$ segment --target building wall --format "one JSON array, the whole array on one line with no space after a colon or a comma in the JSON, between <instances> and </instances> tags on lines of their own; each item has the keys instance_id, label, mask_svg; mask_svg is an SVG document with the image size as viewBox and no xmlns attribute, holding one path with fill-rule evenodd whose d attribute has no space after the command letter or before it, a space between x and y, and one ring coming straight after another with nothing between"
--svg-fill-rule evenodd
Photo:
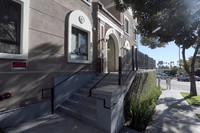
<instances>
[{"instance_id":1,"label":"building wall","mask_svg":"<svg viewBox=\"0 0 200 133\"><path fill-rule=\"evenodd\" d=\"M116 54L118 54L115 60L118 62L118 58L119 56L123 57L125 56L127 52L127 47L124 45L128 43L129 45L129 50L131 50L132 46L137 47L138 47L138 34L134 40L133 34L134 26L135 28L137 24L137 20L133 19L132 14L130 11L126 11L122 13L118 12L116 12L114 5L113 3L112 5L112 1L102 1L100 0L100 4L99 2L97 7L98 11L97 14L98 20L98 41L99 39L98 48L98 57L103 59L102 63L103 62L101 66L104 66L103 71L106 72L108 71L108 61L106 60L107 56L107 48L108 42L102 41L103 38L108 36L112 35L117 38L114 40L116 40L115 44L116 44L115 48L117 48L119 52ZM129 34L125 33L125 18L129 20ZM118 65L116 65L116 70L118 70ZM120 17L115 17L118 16Z\"/></svg>"},{"instance_id":2,"label":"building wall","mask_svg":"<svg viewBox=\"0 0 200 133\"><path fill-rule=\"evenodd\" d=\"M132 19L132 15L128 12L122 13L117 13L113 14L115 10L112 6L107 12L103 5L96 3L99 0L93 0L94 3L88 4L82 0L30 0L29 11L29 25L28 30L29 34L28 49L28 60L4 59L0 58L0 94L4 94L6 92L10 92L14 94L12 97L3 101L0 101L0 111L3 111L28 105L48 100L50 100L50 91L47 91L47 97L42 97L42 93L44 89L50 90L54 86L53 77L65 74L70 74L74 72L87 65L82 63L71 63L67 62L68 32L68 18L70 13L75 10L80 10L86 14L90 21L92 25L93 33L93 57L95 64L97 59L100 55L100 37L100 22L104 23L104 36L109 29L113 28L113 26L106 22L104 22L97 17L97 11L105 16L105 18L112 22L119 30L114 31L119 38L119 43L120 47L119 50L120 56L124 56L123 48L126 41L128 40L130 44L137 46L137 41L135 42L133 41L132 30L132 25L136 25L136 21ZM12 61L24 61L28 64L25 70L15 70L11 68ZM130 22L130 35L126 35L124 32L124 15L129 18Z\"/></svg>"},{"instance_id":3,"label":"building wall","mask_svg":"<svg viewBox=\"0 0 200 133\"><path fill-rule=\"evenodd\" d=\"M122 15L122 21L124 25L124 21L125 17L127 17L129 21L129 34L127 34L125 33L124 37L124 41L127 40L128 40L130 44L135 46L138 47L138 34L136 37L136 41L133 37L133 27L136 27L137 25L137 20L135 19L133 19L133 17L130 11L131 10L129 10L125 11Z\"/></svg>"},{"instance_id":4,"label":"building wall","mask_svg":"<svg viewBox=\"0 0 200 133\"><path fill-rule=\"evenodd\" d=\"M133 46L138 47L138 35L136 35L136 41L133 37L133 27L135 27L136 29L137 24L137 20L135 19L133 19L132 13L130 9L122 13L116 11L115 7L112 1L102 1L100 0L99 8L98 12L99 12L103 15L119 28L124 32L119 34L121 38L121 42L122 48L125 43L127 40L130 44L131 45L135 45ZM127 18L129 21L129 34L126 34L124 28L125 28L124 25L125 18ZM109 28L113 28L114 27L110 24L109 23L105 23L105 33ZM107 10L106 7L109 7ZM106 13L109 12L110 14ZM103 21L102 19L101 21ZM110 7L111 6L113 7Z\"/></svg>"},{"instance_id":5,"label":"building wall","mask_svg":"<svg viewBox=\"0 0 200 133\"><path fill-rule=\"evenodd\" d=\"M67 40L68 28L67 30L68 22L68 17L70 13L75 10L80 10L84 12L88 17L93 26L93 19L92 6L88 5L88 4L81 0L73 0L75 1L67 0L30 0L29 15L29 34L28 55L28 59L23 61L27 61L27 68L24 70L15 70L11 69L11 62L14 61L21 61L21 60L7 59L0 59L0 94L4 94L6 92L11 92L15 94L10 98L0 102L0 107L1 111L16 108L50 99L50 97L46 98L42 98L42 89L49 89L53 87L53 77L56 75L60 75L72 73L78 70L88 64L68 63L67 60L67 49L66 51L68 45ZM92 51L95 53L97 51Z\"/></svg>"}]
</instances>

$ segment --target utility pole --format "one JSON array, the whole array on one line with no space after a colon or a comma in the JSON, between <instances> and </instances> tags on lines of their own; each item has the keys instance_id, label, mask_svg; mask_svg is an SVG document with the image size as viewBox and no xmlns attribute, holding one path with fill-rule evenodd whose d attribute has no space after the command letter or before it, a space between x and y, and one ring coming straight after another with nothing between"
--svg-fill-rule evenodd
<instances>
[{"instance_id":1,"label":"utility pole","mask_svg":"<svg viewBox=\"0 0 200 133\"><path fill-rule=\"evenodd\" d=\"M179 67L177 72L177 76L181 75L180 74L181 65L180 64L180 45L178 46L179 48L179 59L178 64L179 62Z\"/></svg>"},{"instance_id":2,"label":"utility pole","mask_svg":"<svg viewBox=\"0 0 200 133\"><path fill-rule=\"evenodd\" d=\"M180 63L180 45L179 48L179 70L181 68Z\"/></svg>"}]
</instances>

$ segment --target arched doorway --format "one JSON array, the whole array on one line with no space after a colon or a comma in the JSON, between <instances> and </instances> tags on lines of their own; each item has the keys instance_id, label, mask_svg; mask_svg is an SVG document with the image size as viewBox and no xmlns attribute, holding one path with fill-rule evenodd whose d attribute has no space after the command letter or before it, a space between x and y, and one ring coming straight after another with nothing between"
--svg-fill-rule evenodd
<instances>
[{"instance_id":1,"label":"arched doorway","mask_svg":"<svg viewBox=\"0 0 200 133\"><path fill-rule=\"evenodd\" d=\"M107 48L106 65L106 71L109 72L114 72L118 71L119 63L119 59L118 61L119 55L119 49L117 37L116 38L115 34L110 34L109 36L109 40L107 41L106 50Z\"/></svg>"},{"instance_id":2,"label":"arched doorway","mask_svg":"<svg viewBox=\"0 0 200 133\"><path fill-rule=\"evenodd\" d=\"M119 41L120 41L118 33L112 28L108 29L105 35L105 37L110 38L106 41L104 49L105 50L104 53L104 60L103 71L106 72L114 72L118 71L119 67L119 56L121 56L120 48L121 46Z\"/></svg>"},{"instance_id":3,"label":"arched doorway","mask_svg":"<svg viewBox=\"0 0 200 133\"><path fill-rule=\"evenodd\" d=\"M115 57L116 59L115 45L113 38L110 36L107 44L107 64L108 72L113 72L117 71L115 65L116 67L116 62Z\"/></svg>"}]
</instances>

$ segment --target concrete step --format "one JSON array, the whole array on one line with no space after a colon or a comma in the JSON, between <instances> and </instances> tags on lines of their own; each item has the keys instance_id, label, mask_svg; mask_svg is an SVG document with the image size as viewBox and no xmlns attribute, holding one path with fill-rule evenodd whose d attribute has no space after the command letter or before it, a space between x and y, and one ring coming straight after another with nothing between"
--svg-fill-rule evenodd
<instances>
[{"instance_id":1,"label":"concrete step","mask_svg":"<svg viewBox=\"0 0 200 133\"><path fill-rule=\"evenodd\" d=\"M105 74L101 74L99 75L90 81L88 81L90 82L83 87L86 88L90 89L92 87L98 82L102 79Z\"/></svg>"},{"instance_id":2,"label":"concrete step","mask_svg":"<svg viewBox=\"0 0 200 133\"><path fill-rule=\"evenodd\" d=\"M115 77L107 77L103 80L106 81L118 81L119 78L117 76Z\"/></svg>"},{"instance_id":3,"label":"concrete step","mask_svg":"<svg viewBox=\"0 0 200 133\"><path fill-rule=\"evenodd\" d=\"M96 114L96 104L88 103L85 102L85 100L80 101L72 98L68 99L61 105L66 106L68 106L69 105L81 110L85 110L84 111Z\"/></svg>"},{"instance_id":4,"label":"concrete step","mask_svg":"<svg viewBox=\"0 0 200 133\"><path fill-rule=\"evenodd\" d=\"M86 84L83 88L84 89L91 89L95 84L96 83L91 84L90 83ZM82 88L81 87L81 89L82 89Z\"/></svg>"},{"instance_id":5,"label":"concrete step","mask_svg":"<svg viewBox=\"0 0 200 133\"><path fill-rule=\"evenodd\" d=\"M102 87L110 85L118 85L119 83L118 82L104 81L102 82L95 87L97 88Z\"/></svg>"},{"instance_id":6,"label":"concrete step","mask_svg":"<svg viewBox=\"0 0 200 133\"><path fill-rule=\"evenodd\" d=\"M101 79L96 79L92 80L83 87L84 88L90 89L91 88L100 80L102 79L100 78Z\"/></svg>"},{"instance_id":7,"label":"concrete step","mask_svg":"<svg viewBox=\"0 0 200 133\"><path fill-rule=\"evenodd\" d=\"M96 99L91 97L86 96L79 93L76 93L71 97L77 101L82 101L87 104L87 103L94 104L92 105L96 106Z\"/></svg>"},{"instance_id":8,"label":"concrete step","mask_svg":"<svg viewBox=\"0 0 200 133\"><path fill-rule=\"evenodd\" d=\"M81 109L79 109L73 106L69 105L65 106L59 105L56 111L56 113L64 115L68 115L83 121L94 126L96 126L96 114L90 113L85 111Z\"/></svg>"},{"instance_id":9,"label":"concrete step","mask_svg":"<svg viewBox=\"0 0 200 133\"><path fill-rule=\"evenodd\" d=\"M89 94L90 90L85 88L83 90L82 88L78 90L78 93L85 96L89 96Z\"/></svg>"},{"instance_id":10,"label":"concrete step","mask_svg":"<svg viewBox=\"0 0 200 133\"><path fill-rule=\"evenodd\" d=\"M99 79L95 79L90 81L89 84L92 85L96 84L101 78Z\"/></svg>"},{"instance_id":11,"label":"concrete step","mask_svg":"<svg viewBox=\"0 0 200 133\"><path fill-rule=\"evenodd\" d=\"M114 85L118 83L118 79L117 81L109 80L104 80L106 81L102 81L101 84L109 84Z\"/></svg>"},{"instance_id":12,"label":"concrete step","mask_svg":"<svg viewBox=\"0 0 200 133\"><path fill-rule=\"evenodd\" d=\"M96 118L97 120L96 111L97 113L96 106L96 99L91 97L88 97L90 90L94 85L102 79L105 74L98 74L98 76L94 78L83 87L79 89L77 93L73 94L71 98L68 99L60 105L58 107L56 110L58 112L63 114L64 115L69 115L76 118L86 122L94 126L96 126Z\"/></svg>"}]
</instances>

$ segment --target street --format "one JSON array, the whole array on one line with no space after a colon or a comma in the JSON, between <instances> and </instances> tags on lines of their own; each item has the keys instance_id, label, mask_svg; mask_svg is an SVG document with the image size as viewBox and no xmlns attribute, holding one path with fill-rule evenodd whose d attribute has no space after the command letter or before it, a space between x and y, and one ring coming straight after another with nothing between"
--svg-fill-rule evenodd
<instances>
[{"instance_id":1,"label":"street","mask_svg":"<svg viewBox=\"0 0 200 133\"><path fill-rule=\"evenodd\" d=\"M171 82L171 89L176 90L188 91L189 93L190 89L190 82L177 81L177 79L172 79ZM196 83L197 93L200 94L200 81L196 81ZM161 80L161 87L164 89L166 89L166 80Z\"/></svg>"}]
</instances>

